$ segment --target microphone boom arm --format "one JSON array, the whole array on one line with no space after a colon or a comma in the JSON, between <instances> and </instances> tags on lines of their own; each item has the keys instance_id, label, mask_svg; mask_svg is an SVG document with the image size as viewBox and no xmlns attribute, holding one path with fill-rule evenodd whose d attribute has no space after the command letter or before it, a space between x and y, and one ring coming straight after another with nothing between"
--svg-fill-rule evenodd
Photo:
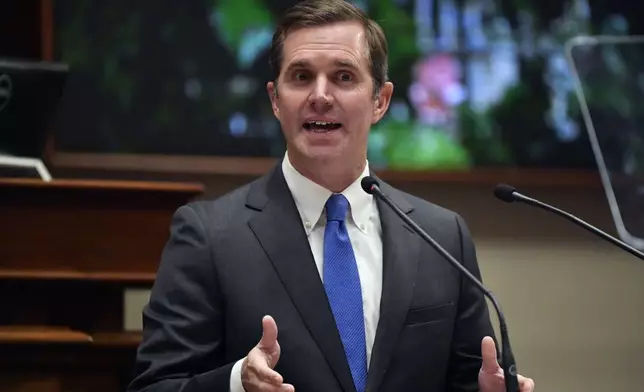
<instances>
[{"instance_id":1,"label":"microphone boom arm","mask_svg":"<svg viewBox=\"0 0 644 392\"><path fill-rule=\"evenodd\" d=\"M596 234L615 245L637 257L642 260L644 260L644 253L621 241L601 230L593 226L581 219L565 211L532 198L524 195L514 190L513 194L516 200L529 204L554 213L581 226L590 232Z\"/></svg>"},{"instance_id":2,"label":"microphone boom arm","mask_svg":"<svg viewBox=\"0 0 644 392\"><path fill-rule=\"evenodd\" d=\"M491 301L499 319L499 327L502 341L501 354L501 365L504 373L506 392L519 392L519 386L515 359L511 349L506 321L498 301L492 292L490 291L468 270L443 248L410 218L386 195L381 191L375 180L366 190L370 193L376 195L382 200L416 233L433 247L455 267L461 272Z\"/></svg>"}]
</instances>

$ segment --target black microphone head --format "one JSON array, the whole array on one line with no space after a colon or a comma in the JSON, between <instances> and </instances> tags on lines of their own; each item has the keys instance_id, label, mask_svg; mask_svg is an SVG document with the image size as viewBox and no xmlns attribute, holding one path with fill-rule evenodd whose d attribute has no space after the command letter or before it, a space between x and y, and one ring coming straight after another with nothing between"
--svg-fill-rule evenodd
<instances>
[{"instance_id":1,"label":"black microphone head","mask_svg":"<svg viewBox=\"0 0 644 392\"><path fill-rule=\"evenodd\" d=\"M508 203L516 201L517 199L513 193L517 191L515 188L509 185L503 184L498 184L494 190L494 195L499 199Z\"/></svg>"},{"instance_id":2,"label":"black microphone head","mask_svg":"<svg viewBox=\"0 0 644 392\"><path fill-rule=\"evenodd\" d=\"M379 186L379 182L374 178L370 176L367 176L361 179L361 186L364 191L369 194L373 194L373 187L375 186Z\"/></svg>"}]
</instances>

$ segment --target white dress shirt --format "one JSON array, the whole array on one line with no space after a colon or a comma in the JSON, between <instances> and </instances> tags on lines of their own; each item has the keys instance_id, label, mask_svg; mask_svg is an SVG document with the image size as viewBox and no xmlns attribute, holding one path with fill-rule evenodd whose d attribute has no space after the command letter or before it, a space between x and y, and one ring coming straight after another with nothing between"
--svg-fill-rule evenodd
<instances>
[{"instance_id":1,"label":"white dress shirt","mask_svg":"<svg viewBox=\"0 0 644 392\"><path fill-rule=\"evenodd\" d=\"M349 202L349 208L346 225L355 255L361 283L365 326L367 361L368 367L378 323L382 288L382 278L383 262L381 225L375 198L363 191L360 180L369 174L368 162L360 177L342 192ZM321 280L323 280L323 249L326 218L324 211L325 205L332 192L317 184L302 175L292 166L287 153L282 161L282 168L285 180L292 194L304 226ZM241 359L233 367L231 374L230 392L245 392L241 382Z\"/></svg>"}]
</instances>

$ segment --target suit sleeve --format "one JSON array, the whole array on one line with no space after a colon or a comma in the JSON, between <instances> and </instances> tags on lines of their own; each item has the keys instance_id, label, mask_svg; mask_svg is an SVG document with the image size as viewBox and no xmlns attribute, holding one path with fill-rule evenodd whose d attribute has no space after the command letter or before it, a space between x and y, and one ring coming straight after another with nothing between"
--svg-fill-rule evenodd
<instances>
[{"instance_id":1,"label":"suit sleeve","mask_svg":"<svg viewBox=\"0 0 644 392\"><path fill-rule=\"evenodd\" d=\"M494 331L491 324L487 305L485 297L476 286L463 277L461 283L461 291L458 306L458 314L454 332L452 355L449 366L448 377L448 391L453 392L471 392L478 391L478 374L482 363L481 350L481 342L484 336L494 337ZM461 216L456 217L461 249L461 262L474 276L481 280L481 275L472 238L467 226Z\"/></svg>"},{"instance_id":2,"label":"suit sleeve","mask_svg":"<svg viewBox=\"0 0 644 392\"><path fill-rule=\"evenodd\" d=\"M128 392L196 392L229 391L231 371L234 363L224 363L224 328L222 296L207 234L198 215L190 204L179 208L175 213L172 220L169 239L163 251L156 279L152 289L150 299L143 311L143 338L136 355L134 377L127 389Z\"/></svg>"}]
</instances>

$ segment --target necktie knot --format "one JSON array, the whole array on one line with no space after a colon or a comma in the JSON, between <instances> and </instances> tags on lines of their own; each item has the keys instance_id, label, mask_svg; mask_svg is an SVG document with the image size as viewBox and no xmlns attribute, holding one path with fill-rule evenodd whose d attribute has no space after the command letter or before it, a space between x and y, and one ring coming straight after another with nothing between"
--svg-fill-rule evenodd
<instances>
[{"instance_id":1,"label":"necktie knot","mask_svg":"<svg viewBox=\"0 0 644 392\"><path fill-rule=\"evenodd\" d=\"M334 194L330 196L326 203L326 216L328 221L337 221L341 222L345 220L349 204L349 203L345 196L341 194Z\"/></svg>"}]
</instances>

